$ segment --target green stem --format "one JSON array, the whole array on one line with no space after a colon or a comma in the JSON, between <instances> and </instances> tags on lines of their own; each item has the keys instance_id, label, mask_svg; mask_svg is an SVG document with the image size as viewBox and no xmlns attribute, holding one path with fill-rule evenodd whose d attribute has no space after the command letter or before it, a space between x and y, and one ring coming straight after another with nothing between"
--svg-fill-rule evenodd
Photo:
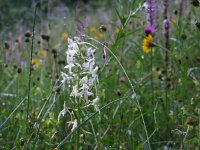
<instances>
[{"instance_id":1,"label":"green stem","mask_svg":"<svg viewBox=\"0 0 200 150\"><path fill-rule=\"evenodd\" d=\"M56 148L61 148L62 145L64 145L68 138L69 138L78 130L89 121L96 115L100 113L98 112L103 110L114 103L119 101L122 100L126 99L129 97L127 96L122 98L121 98L110 102L101 108L100 109L100 110L95 112L86 119L81 123L69 134L60 142Z\"/></svg>"},{"instance_id":2,"label":"green stem","mask_svg":"<svg viewBox=\"0 0 200 150\"><path fill-rule=\"evenodd\" d=\"M32 68L33 49L33 45L34 37L35 27L36 13L38 4L36 4L34 14L33 26L32 31L32 37L31 48L30 59L29 74L28 81L29 79L28 86L28 92L27 107L27 114L26 118L27 122L26 131L28 131L28 123L29 113L30 101L30 97L31 83Z\"/></svg>"},{"instance_id":3,"label":"green stem","mask_svg":"<svg viewBox=\"0 0 200 150\"><path fill-rule=\"evenodd\" d=\"M78 113L77 122L77 126L81 125L80 124L80 110L81 112L80 107L80 99L78 99ZM79 140L80 136L80 131L78 128L77 132L77 136L76 143L77 148L76 149L78 150L80 146L79 143L80 145L79 141L80 139Z\"/></svg>"},{"instance_id":4,"label":"green stem","mask_svg":"<svg viewBox=\"0 0 200 150\"><path fill-rule=\"evenodd\" d=\"M154 102L154 91L153 78L153 50L151 48L151 84L152 98L152 102Z\"/></svg>"}]
</instances>

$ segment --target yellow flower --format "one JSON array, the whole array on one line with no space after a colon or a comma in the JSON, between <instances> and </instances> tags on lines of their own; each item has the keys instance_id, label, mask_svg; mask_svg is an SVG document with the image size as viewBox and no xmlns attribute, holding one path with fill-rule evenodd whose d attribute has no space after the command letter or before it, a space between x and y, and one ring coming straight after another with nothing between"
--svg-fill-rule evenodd
<instances>
[{"instance_id":1,"label":"yellow flower","mask_svg":"<svg viewBox=\"0 0 200 150\"><path fill-rule=\"evenodd\" d=\"M152 48L152 46L153 38L151 34L150 34L144 38L143 42L143 46L141 47L143 47L143 51L146 53L150 52Z\"/></svg>"},{"instance_id":2,"label":"yellow flower","mask_svg":"<svg viewBox=\"0 0 200 150\"><path fill-rule=\"evenodd\" d=\"M97 31L98 30L94 27L91 27L90 30L91 33L96 33Z\"/></svg>"},{"instance_id":3,"label":"yellow flower","mask_svg":"<svg viewBox=\"0 0 200 150\"><path fill-rule=\"evenodd\" d=\"M67 40L69 36L67 33L63 33L62 35L62 39L65 40Z\"/></svg>"},{"instance_id":4,"label":"yellow flower","mask_svg":"<svg viewBox=\"0 0 200 150\"><path fill-rule=\"evenodd\" d=\"M35 58L33 58L32 61L32 65L37 68L38 68L40 64L39 59Z\"/></svg>"},{"instance_id":5,"label":"yellow flower","mask_svg":"<svg viewBox=\"0 0 200 150\"><path fill-rule=\"evenodd\" d=\"M171 22L175 24L176 24L177 20L176 22L176 18L171 18Z\"/></svg>"},{"instance_id":6,"label":"yellow flower","mask_svg":"<svg viewBox=\"0 0 200 150\"><path fill-rule=\"evenodd\" d=\"M47 51L43 50L39 50L39 56L40 54L41 58L45 59L43 58L46 58L47 54Z\"/></svg>"},{"instance_id":7,"label":"yellow flower","mask_svg":"<svg viewBox=\"0 0 200 150\"><path fill-rule=\"evenodd\" d=\"M119 33L120 30L117 26L115 29L115 33Z\"/></svg>"},{"instance_id":8,"label":"yellow flower","mask_svg":"<svg viewBox=\"0 0 200 150\"><path fill-rule=\"evenodd\" d=\"M96 33L95 37L93 37L97 40L102 39L103 38L103 34L99 33Z\"/></svg>"}]
</instances>

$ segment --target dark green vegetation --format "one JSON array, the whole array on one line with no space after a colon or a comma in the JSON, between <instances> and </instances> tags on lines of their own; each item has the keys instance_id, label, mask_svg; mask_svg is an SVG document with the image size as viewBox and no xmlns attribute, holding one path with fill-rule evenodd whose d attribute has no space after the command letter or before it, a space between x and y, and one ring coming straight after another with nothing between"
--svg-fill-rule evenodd
<instances>
[{"instance_id":1,"label":"dark green vegetation","mask_svg":"<svg viewBox=\"0 0 200 150\"><path fill-rule=\"evenodd\" d=\"M14 2L2 0L0 4L0 30L0 52L0 149L73 149L120 149L124 150L157 149L196 149L200 148L200 93L200 30L199 25L200 7L193 1L183 1L182 6L179 2L170 1L168 15L170 22L169 49L166 48L162 25L163 19L163 4L160 0L158 7L159 21L158 29L154 38L154 47L150 53L144 53L142 49L143 40L145 36L144 29L146 25L145 9L140 6L145 2L132 0L94 1L45 1L41 0L38 5L35 20L31 73L30 79L30 59L32 43L32 34L35 8L36 4L28 0L19 0ZM86 105L83 100L78 105L70 95L72 88L61 85L61 72L66 72L66 52L68 45L67 38L72 38L83 34L96 39L86 41L97 47L95 61L99 68L98 73L99 83L95 86L98 92L100 113L92 107L82 108ZM79 120L78 127L72 131L71 115ZM65 101L68 112L58 121L58 116L63 107ZM30 92L29 108L27 112L28 98ZM166 60L166 50L169 54ZM81 110L78 114L77 109Z\"/></svg>"}]
</instances>

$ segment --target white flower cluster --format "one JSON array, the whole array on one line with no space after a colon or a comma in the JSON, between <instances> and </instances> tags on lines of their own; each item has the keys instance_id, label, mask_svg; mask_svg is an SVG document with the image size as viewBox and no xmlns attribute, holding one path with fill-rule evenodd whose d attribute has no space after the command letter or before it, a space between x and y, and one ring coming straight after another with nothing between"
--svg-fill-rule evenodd
<instances>
[{"instance_id":1,"label":"white flower cluster","mask_svg":"<svg viewBox=\"0 0 200 150\"><path fill-rule=\"evenodd\" d=\"M63 72L61 73L62 77L62 81L60 81L64 84L66 83L71 86L72 86L72 91L70 95L71 96L75 98L80 98L84 99L87 105L88 106L93 105L96 111L99 111L98 105L98 101L99 99L97 95L92 92L92 90L96 85L97 81L98 83L98 78L97 74L98 68L95 64L95 51L96 49L89 43L80 40L80 38L76 37L73 39L68 38L68 48L66 52L67 58L67 65L63 68L67 69L67 73ZM90 101L89 98L91 96L96 96L93 101ZM63 113L62 110L61 113Z\"/></svg>"}]
</instances>

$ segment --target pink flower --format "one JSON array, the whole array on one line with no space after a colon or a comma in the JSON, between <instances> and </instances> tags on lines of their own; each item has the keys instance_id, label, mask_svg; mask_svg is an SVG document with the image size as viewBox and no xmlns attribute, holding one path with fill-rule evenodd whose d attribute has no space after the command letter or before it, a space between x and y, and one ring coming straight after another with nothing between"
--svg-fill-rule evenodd
<instances>
[{"instance_id":1,"label":"pink flower","mask_svg":"<svg viewBox=\"0 0 200 150\"><path fill-rule=\"evenodd\" d=\"M119 79L120 82L125 82L125 77L123 76L122 75Z\"/></svg>"}]
</instances>

